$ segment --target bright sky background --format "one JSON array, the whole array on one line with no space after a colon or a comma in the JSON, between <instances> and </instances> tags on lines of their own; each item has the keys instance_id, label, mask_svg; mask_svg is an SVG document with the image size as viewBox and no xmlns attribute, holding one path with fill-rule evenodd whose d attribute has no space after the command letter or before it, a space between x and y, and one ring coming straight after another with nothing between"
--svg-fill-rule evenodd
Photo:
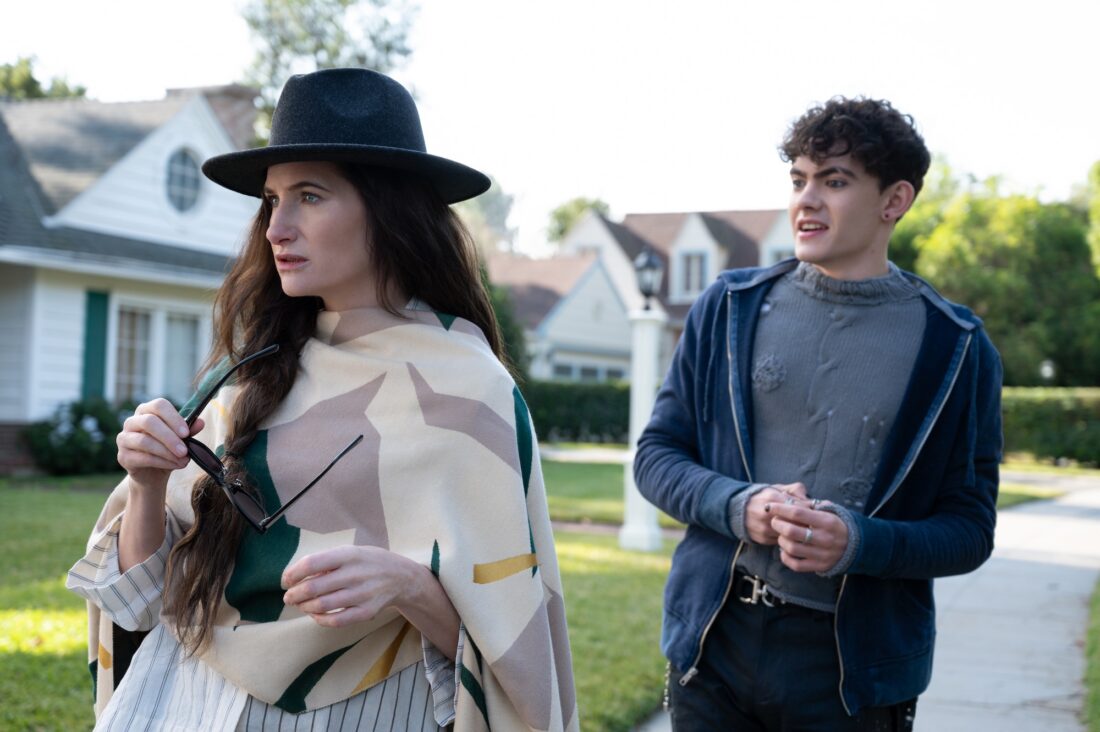
<instances>
[{"instance_id":1,"label":"bright sky background","mask_svg":"<svg viewBox=\"0 0 1100 732\"><path fill-rule=\"evenodd\" d=\"M1095 32L1100 26L1100 3L1090 0L971 2L960 0L895 3L867 0L756 2L745 0L551 0L421 0L412 38L414 56L396 76L417 91L429 151L459 160L494 175L515 199L511 224L519 227L520 248L540 252L549 210L577 194L608 200L614 218L633 212L785 207L789 182L774 150L788 124L812 103L836 94L882 96L915 117L932 151L945 155L956 171L981 177L1000 173L1013 188L1051 199L1065 198L1100 156L1100 78ZM237 12L241 0L37 0L6 7L0 29L0 63L34 53L40 80L60 75L88 87L90 96L106 101L159 98L166 88L226 83L239 79L252 54L247 28Z\"/></svg>"}]
</instances>

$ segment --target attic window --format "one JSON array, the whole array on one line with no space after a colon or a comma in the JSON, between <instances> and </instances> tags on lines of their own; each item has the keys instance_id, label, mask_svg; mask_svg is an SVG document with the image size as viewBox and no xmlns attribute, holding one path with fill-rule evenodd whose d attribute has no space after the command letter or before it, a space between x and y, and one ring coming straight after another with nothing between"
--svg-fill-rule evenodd
<instances>
[{"instance_id":1,"label":"attic window","mask_svg":"<svg viewBox=\"0 0 1100 732\"><path fill-rule=\"evenodd\" d=\"M182 213L187 211L194 207L198 200L201 183L199 165L194 155L185 149L179 149L168 159L166 191L169 201L176 210Z\"/></svg>"}]
</instances>

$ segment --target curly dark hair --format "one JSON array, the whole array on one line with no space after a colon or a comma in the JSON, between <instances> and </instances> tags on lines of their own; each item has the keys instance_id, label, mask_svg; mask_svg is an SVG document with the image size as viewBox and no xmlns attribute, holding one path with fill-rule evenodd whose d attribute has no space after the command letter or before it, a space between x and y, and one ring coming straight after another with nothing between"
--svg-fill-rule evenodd
<instances>
[{"instance_id":1,"label":"curly dark hair","mask_svg":"<svg viewBox=\"0 0 1100 732\"><path fill-rule=\"evenodd\" d=\"M781 158L786 162L793 162L798 156L806 156L818 164L827 157L849 154L879 180L880 190L898 181L905 180L919 193L932 158L922 138L915 128L913 118L898 111L887 101L859 97L852 99L837 96L825 104L811 108L790 127L779 149Z\"/></svg>"}]
</instances>

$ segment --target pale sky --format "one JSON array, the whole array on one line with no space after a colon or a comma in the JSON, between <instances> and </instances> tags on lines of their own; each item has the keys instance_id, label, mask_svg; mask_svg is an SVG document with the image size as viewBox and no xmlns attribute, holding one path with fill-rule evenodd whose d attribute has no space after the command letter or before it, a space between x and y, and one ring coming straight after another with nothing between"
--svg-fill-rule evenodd
<instances>
[{"instance_id":1,"label":"pale sky","mask_svg":"<svg viewBox=\"0 0 1100 732\"><path fill-rule=\"evenodd\" d=\"M397 78L416 89L429 150L493 174L515 199L512 217L522 250L542 253L548 212L577 194L604 198L616 218L631 212L769 208L785 208L789 177L774 151L787 126L810 105L836 94L884 97L915 118L932 152L943 154L960 174L1002 175L1013 189L1063 199L1100 157L1100 101L1095 33L1100 26L1100 2L1073 0L983 3L962 0L891 3L869 0L754 2L746 0L552 0L421 0L412 38L413 57ZM227 83L239 79L252 54L247 28L237 12L241 0L39 0L6 8L0 30L0 63L34 53L40 80L61 74L103 101L160 98L166 88Z\"/></svg>"}]
</instances>

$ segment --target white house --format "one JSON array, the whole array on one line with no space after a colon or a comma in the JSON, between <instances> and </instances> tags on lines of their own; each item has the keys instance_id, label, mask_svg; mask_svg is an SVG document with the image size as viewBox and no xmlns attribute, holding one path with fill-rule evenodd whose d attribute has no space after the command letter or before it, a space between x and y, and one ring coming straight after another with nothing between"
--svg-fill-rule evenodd
<instances>
[{"instance_id":1,"label":"white house","mask_svg":"<svg viewBox=\"0 0 1100 732\"><path fill-rule=\"evenodd\" d=\"M61 403L96 396L128 402L159 394L182 400L191 392L191 379L209 349L211 299L256 207L256 201L211 184L198 169L204 158L247 146L252 136L254 90L235 86L170 91L163 100L109 104L83 100L0 102L0 344L0 470L27 465L27 457L18 448L17 434L26 423L48 417Z\"/></svg>"},{"instance_id":2,"label":"white house","mask_svg":"<svg viewBox=\"0 0 1100 732\"><path fill-rule=\"evenodd\" d=\"M517 317L524 327L531 363L529 371L532 378L583 381L623 380L629 375L631 341L626 307L602 260L593 253L538 259L506 254L493 254L487 261L491 282L508 289Z\"/></svg>"},{"instance_id":3,"label":"white house","mask_svg":"<svg viewBox=\"0 0 1100 732\"><path fill-rule=\"evenodd\" d=\"M667 365L683 327L684 319L696 297L725 269L773 263L793 254L794 245L785 210L687 212L671 213L627 214L620 224L589 210L567 234L562 243L562 251L567 254L597 254L628 312L642 306L642 297L638 289L632 261L645 249L651 249L663 262L666 273L654 307L662 309L669 318L660 353L662 369Z\"/></svg>"}]
</instances>

